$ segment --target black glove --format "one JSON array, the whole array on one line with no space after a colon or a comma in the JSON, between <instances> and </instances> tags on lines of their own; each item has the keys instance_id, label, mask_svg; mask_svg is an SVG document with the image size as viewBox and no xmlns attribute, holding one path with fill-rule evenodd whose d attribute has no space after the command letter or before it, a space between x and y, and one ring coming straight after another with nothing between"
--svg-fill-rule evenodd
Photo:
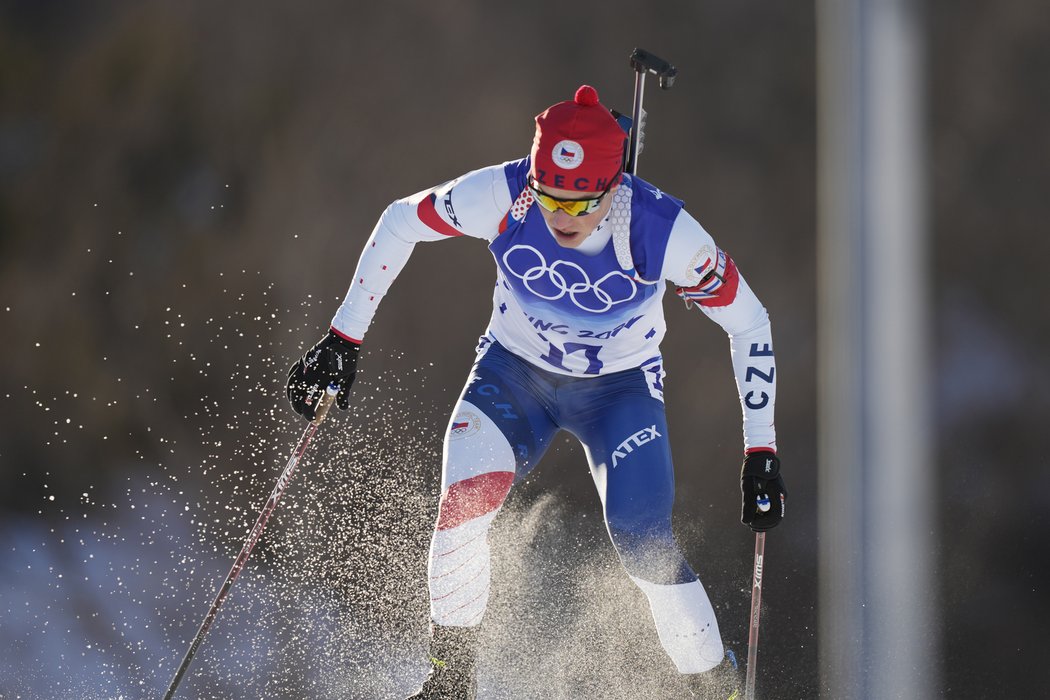
<instances>
[{"instance_id":1,"label":"black glove","mask_svg":"<svg viewBox=\"0 0 1050 700\"><path fill-rule=\"evenodd\" d=\"M746 456L742 468L741 476L742 510L741 521L756 532L769 530L779 524L784 516L786 493L785 483L780 475L780 460L773 451L756 451Z\"/></svg>"},{"instance_id":2,"label":"black glove","mask_svg":"<svg viewBox=\"0 0 1050 700\"><path fill-rule=\"evenodd\" d=\"M356 373L357 358L360 350L360 344L354 343L330 331L288 370L287 395L294 411L308 420L313 420L317 406L328 385L333 383L341 387L337 397L337 405L345 411L349 406L349 392Z\"/></svg>"}]
</instances>

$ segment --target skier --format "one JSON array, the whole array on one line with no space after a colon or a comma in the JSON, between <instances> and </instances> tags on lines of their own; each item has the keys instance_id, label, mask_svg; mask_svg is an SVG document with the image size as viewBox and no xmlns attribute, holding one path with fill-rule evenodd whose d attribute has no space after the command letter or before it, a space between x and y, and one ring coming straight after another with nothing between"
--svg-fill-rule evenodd
<instances>
[{"instance_id":1,"label":"skier","mask_svg":"<svg viewBox=\"0 0 1050 700\"><path fill-rule=\"evenodd\" d=\"M768 314L728 256L677 199L624 170L627 134L590 86L583 85L572 100L557 103L535 117L535 136L529 157L481 169L393 203L383 213L361 255L351 285L325 336L290 368L286 393L295 411L310 420L327 384L339 384L337 404L346 410L362 340L378 306L418 242L468 237L486 241L498 267L491 320L477 347L477 356L444 438L441 496L427 564L431 602L430 675L414 698L456 700L476 697L475 658L490 585L489 527L513 485L533 469L559 429L569 431L582 442L602 504L608 532L626 572L647 597L662 646L695 697L736 698L739 684L733 656L725 652L712 604L672 535L673 471L663 399L664 372L659 345L666 329L661 305L665 279L676 285L678 295L726 329L743 414L742 521L758 532L776 526L784 515L785 490L776 449L774 422L775 368Z\"/></svg>"}]
</instances>

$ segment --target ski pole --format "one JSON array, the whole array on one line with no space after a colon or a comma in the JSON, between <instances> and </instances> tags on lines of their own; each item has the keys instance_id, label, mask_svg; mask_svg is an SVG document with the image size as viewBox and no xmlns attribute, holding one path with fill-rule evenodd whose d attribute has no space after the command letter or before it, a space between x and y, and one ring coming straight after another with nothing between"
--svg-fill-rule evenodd
<instances>
[{"instance_id":1,"label":"ski pole","mask_svg":"<svg viewBox=\"0 0 1050 700\"><path fill-rule=\"evenodd\" d=\"M757 659L763 566L765 539L766 532L756 532L750 620L750 626L744 700L754 700L755 696L756 669Z\"/></svg>"},{"instance_id":2,"label":"ski pole","mask_svg":"<svg viewBox=\"0 0 1050 700\"><path fill-rule=\"evenodd\" d=\"M321 398L315 412L315 417L306 428L268 500L259 515L257 520L186 653L164 696L164 700L171 700L178 686L191 663L194 656L217 615L220 608L244 566L253 548L261 536L267 522L288 485L302 457L339 391L339 387L333 384L328 386Z\"/></svg>"},{"instance_id":3,"label":"ski pole","mask_svg":"<svg viewBox=\"0 0 1050 700\"><path fill-rule=\"evenodd\" d=\"M672 88L678 70L668 62L642 49L635 48L630 57L630 64L635 72L635 80L634 99L632 113L632 126L629 143L626 170L629 174L637 174L637 163L643 144L645 113L642 106L645 78L649 72L659 77L659 86L666 90Z\"/></svg>"}]
</instances>

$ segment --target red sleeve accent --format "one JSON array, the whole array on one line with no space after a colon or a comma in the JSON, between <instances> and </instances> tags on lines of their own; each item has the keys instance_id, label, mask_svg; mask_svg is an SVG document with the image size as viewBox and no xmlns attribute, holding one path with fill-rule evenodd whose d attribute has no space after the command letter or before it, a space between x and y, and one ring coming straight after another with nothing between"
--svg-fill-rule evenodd
<instances>
[{"instance_id":1,"label":"red sleeve accent","mask_svg":"<svg viewBox=\"0 0 1050 700\"><path fill-rule=\"evenodd\" d=\"M420 220L430 228L438 233L448 236L462 236L463 233L444 221L437 212L435 207L436 195L432 193L420 202L417 208L417 215Z\"/></svg>"},{"instance_id":2,"label":"red sleeve accent","mask_svg":"<svg viewBox=\"0 0 1050 700\"><path fill-rule=\"evenodd\" d=\"M715 295L710 298L698 300L698 304L709 307L718 307L727 306L733 302L737 294L739 283L739 274L736 266L733 260L726 254L726 263L722 285L712 293Z\"/></svg>"},{"instance_id":3,"label":"red sleeve accent","mask_svg":"<svg viewBox=\"0 0 1050 700\"><path fill-rule=\"evenodd\" d=\"M749 455L760 452L768 452L776 455L776 452L773 448L767 447L756 447L745 450L745 455Z\"/></svg>"},{"instance_id":4,"label":"red sleeve accent","mask_svg":"<svg viewBox=\"0 0 1050 700\"><path fill-rule=\"evenodd\" d=\"M498 234L502 234L506 229L508 225L511 218L511 212L509 209L503 218L500 223L498 227Z\"/></svg>"},{"instance_id":5,"label":"red sleeve accent","mask_svg":"<svg viewBox=\"0 0 1050 700\"><path fill-rule=\"evenodd\" d=\"M331 331L336 335L343 339L348 341L357 345L361 345L363 340L353 338L341 332L337 329L331 326Z\"/></svg>"}]
</instances>

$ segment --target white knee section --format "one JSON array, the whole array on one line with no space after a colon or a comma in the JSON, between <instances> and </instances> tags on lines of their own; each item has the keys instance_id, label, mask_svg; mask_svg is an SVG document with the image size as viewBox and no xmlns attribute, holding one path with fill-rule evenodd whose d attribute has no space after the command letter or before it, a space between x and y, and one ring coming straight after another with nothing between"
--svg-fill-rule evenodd
<instances>
[{"instance_id":1,"label":"white knee section","mask_svg":"<svg viewBox=\"0 0 1050 700\"><path fill-rule=\"evenodd\" d=\"M723 661L724 651L714 611L705 590L699 581L680 584L662 585L649 582L632 576L633 580L648 598L661 644L680 672L684 674L702 673L715 667Z\"/></svg>"}]
</instances>

